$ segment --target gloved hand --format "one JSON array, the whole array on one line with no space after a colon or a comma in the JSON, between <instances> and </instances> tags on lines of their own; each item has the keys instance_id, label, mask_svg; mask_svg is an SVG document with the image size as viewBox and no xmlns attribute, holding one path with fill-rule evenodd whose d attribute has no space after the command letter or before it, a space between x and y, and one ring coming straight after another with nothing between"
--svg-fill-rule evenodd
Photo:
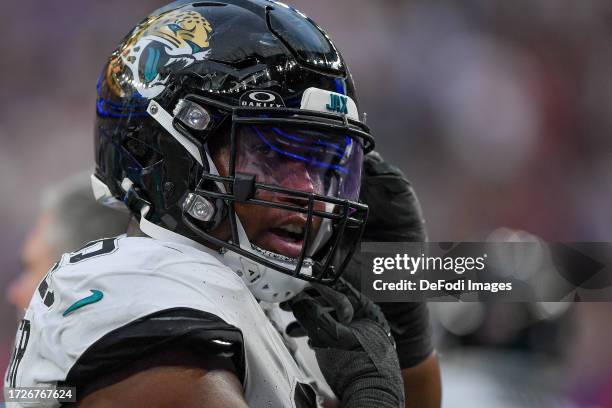
<instances>
[{"instance_id":1,"label":"gloved hand","mask_svg":"<svg viewBox=\"0 0 612 408\"><path fill-rule=\"evenodd\" d=\"M369 214L362 241L379 242L427 242L425 223L417 196L410 183L399 169L384 161L376 151L365 155L360 200L369 206ZM390 325L392 334L397 344L397 350L401 368L413 367L431 355L433 350L427 305L423 303L409 302L379 303L379 305ZM362 256L357 250L342 276L356 287L360 289Z\"/></svg>"},{"instance_id":2,"label":"gloved hand","mask_svg":"<svg viewBox=\"0 0 612 408\"><path fill-rule=\"evenodd\" d=\"M427 237L425 221L419 201L411 184L400 169L386 162L377 152L373 151L365 156L364 160L362 181L360 192L360 200L369 206L369 214L362 240L367 241L390 242L427 242Z\"/></svg>"},{"instance_id":3,"label":"gloved hand","mask_svg":"<svg viewBox=\"0 0 612 408\"><path fill-rule=\"evenodd\" d=\"M380 308L347 283L340 279L333 288L313 283L313 288L298 295L288 303L297 319L307 332L310 345L314 350L320 368L326 380L334 392L339 398L343 407L357 408L370 407L404 407L403 384L399 365L389 327Z\"/></svg>"}]
</instances>

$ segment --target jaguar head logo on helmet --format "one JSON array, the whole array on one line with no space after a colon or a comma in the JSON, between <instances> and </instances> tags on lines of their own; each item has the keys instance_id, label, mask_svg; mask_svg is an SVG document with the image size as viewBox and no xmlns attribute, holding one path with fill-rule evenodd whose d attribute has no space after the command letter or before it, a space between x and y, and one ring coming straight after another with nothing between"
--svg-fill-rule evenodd
<instances>
[{"instance_id":1,"label":"jaguar head logo on helmet","mask_svg":"<svg viewBox=\"0 0 612 408\"><path fill-rule=\"evenodd\" d=\"M209 55L209 36L212 31L210 23L197 11L176 9L148 17L131 32L114 54L107 65L107 81L112 84L116 92L121 95L131 88L136 90L143 96L151 98L159 94L164 88L169 72L177 68L171 66L178 64L182 67L188 66L197 61L201 61ZM129 79L125 78L127 74Z\"/></svg>"},{"instance_id":2,"label":"jaguar head logo on helmet","mask_svg":"<svg viewBox=\"0 0 612 408\"><path fill-rule=\"evenodd\" d=\"M92 179L97 198L111 205L126 205L136 218L142 231L153 238L181 240L212 254L240 276L258 299L276 302L285 301L301 291L309 281L332 283L339 277L360 238L367 215L367 207L358 202L363 154L374 148L368 127L361 122L352 78L339 53L327 35L305 15L276 1L228 1L221 3L175 2L153 13L129 35L109 59L98 84L96 131L96 170Z\"/></svg>"}]
</instances>

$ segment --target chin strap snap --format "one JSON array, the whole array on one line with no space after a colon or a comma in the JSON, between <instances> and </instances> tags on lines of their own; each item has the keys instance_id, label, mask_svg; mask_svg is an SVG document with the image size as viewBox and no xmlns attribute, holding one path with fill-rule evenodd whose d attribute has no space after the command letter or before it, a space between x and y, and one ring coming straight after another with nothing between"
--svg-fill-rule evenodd
<instances>
[{"instance_id":1,"label":"chin strap snap","mask_svg":"<svg viewBox=\"0 0 612 408\"><path fill-rule=\"evenodd\" d=\"M121 184L121 187L125 193L123 198L123 202L130 210L134 214L141 214L143 209L146 207L147 211L151 208L151 203L141 197L134 187L133 183L129 178L124 178Z\"/></svg>"}]
</instances>

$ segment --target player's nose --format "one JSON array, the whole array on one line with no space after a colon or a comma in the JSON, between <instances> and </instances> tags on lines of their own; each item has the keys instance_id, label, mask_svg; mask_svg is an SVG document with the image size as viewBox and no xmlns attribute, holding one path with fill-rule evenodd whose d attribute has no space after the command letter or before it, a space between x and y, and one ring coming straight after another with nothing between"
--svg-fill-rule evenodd
<instances>
[{"instance_id":1,"label":"player's nose","mask_svg":"<svg viewBox=\"0 0 612 408\"><path fill-rule=\"evenodd\" d=\"M308 193L318 193L315 183L306 163L299 161L292 161L290 165L286 167L282 179L281 186L290 189L302 191Z\"/></svg>"},{"instance_id":2,"label":"player's nose","mask_svg":"<svg viewBox=\"0 0 612 408\"><path fill-rule=\"evenodd\" d=\"M294 161L289 166L285 167L280 183L281 187L307 193L323 194L323 193L318 186L318 184L309 171L307 164L303 162ZM280 194L276 196L277 201L305 208L308 206L308 199L291 195ZM314 209L320 209L317 201L315 202Z\"/></svg>"}]
</instances>

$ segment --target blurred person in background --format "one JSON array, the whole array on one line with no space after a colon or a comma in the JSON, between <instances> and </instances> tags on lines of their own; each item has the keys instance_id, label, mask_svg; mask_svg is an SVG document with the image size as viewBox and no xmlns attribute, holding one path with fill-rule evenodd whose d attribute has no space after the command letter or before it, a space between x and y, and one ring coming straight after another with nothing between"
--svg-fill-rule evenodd
<instances>
[{"instance_id":1,"label":"blurred person in background","mask_svg":"<svg viewBox=\"0 0 612 408\"><path fill-rule=\"evenodd\" d=\"M100 238L116 236L125 233L130 215L97 203L93 195L89 175L83 172L67 179L56 187L48 189L43 195L43 205L39 217L24 243L21 255L22 272L11 284L7 291L7 298L18 310L19 316L28 305L37 286L51 266L64 253L75 251L86 243Z\"/></svg>"}]
</instances>

